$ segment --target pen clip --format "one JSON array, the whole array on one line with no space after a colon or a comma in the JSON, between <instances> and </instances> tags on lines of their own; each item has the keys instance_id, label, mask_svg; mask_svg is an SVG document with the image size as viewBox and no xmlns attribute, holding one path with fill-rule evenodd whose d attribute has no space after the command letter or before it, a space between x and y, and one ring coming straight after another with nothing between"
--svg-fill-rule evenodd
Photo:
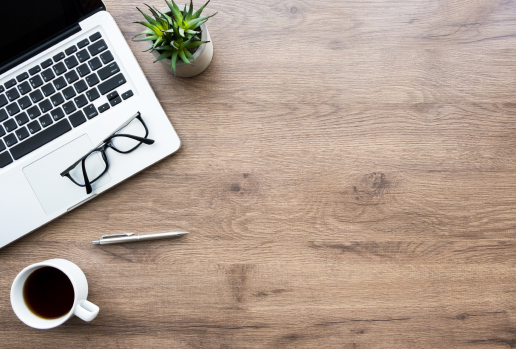
<instances>
[{"instance_id":1,"label":"pen clip","mask_svg":"<svg viewBox=\"0 0 516 349\"><path fill-rule=\"evenodd\" d=\"M132 233L121 233L117 234L103 235L101 239L106 239L120 237L130 236L135 235Z\"/></svg>"}]
</instances>

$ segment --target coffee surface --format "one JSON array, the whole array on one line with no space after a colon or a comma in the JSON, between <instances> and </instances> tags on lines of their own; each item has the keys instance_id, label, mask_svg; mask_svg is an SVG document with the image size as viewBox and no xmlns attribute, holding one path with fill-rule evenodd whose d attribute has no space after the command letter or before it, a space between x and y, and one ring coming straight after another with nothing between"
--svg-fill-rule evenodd
<instances>
[{"instance_id":1,"label":"coffee surface","mask_svg":"<svg viewBox=\"0 0 516 349\"><path fill-rule=\"evenodd\" d=\"M23 289L24 300L28 308L36 315L45 319L55 319L67 314L72 308L74 301L74 288L68 276L58 269L46 266L38 269L31 273L25 282Z\"/></svg>"}]
</instances>

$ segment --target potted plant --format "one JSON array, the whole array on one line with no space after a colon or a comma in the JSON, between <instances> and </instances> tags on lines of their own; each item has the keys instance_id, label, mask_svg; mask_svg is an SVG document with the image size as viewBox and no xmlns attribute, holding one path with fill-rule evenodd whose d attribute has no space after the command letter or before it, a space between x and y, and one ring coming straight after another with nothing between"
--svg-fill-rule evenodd
<instances>
[{"instance_id":1,"label":"potted plant","mask_svg":"<svg viewBox=\"0 0 516 349\"><path fill-rule=\"evenodd\" d=\"M149 48L145 51L150 51L156 58L155 62L160 61L174 76L185 77L191 77L201 73L210 65L213 55L213 47L207 27L205 22L217 13L201 18L201 14L209 1L196 11L193 11L193 4L191 0L189 8L185 5L182 12L173 0L171 4L165 0L168 7L158 10L147 5L152 15L151 17L138 9L148 22L136 22L148 28L137 35L133 39L141 35L146 35L134 41L147 41Z\"/></svg>"}]
</instances>

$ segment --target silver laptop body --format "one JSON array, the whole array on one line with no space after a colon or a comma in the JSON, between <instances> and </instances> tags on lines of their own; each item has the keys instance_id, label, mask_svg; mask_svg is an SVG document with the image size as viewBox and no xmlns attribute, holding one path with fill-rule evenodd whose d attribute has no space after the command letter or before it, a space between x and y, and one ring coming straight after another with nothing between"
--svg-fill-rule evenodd
<instances>
[{"instance_id":1,"label":"silver laptop body","mask_svg":"<svg viewBox=\"0 0 516 349\"><path fill-rule=\"evenodd\" d=\"M100 0L71 0L27 1L19 0L26 5L24 12L41 11L35 4L45 3L54 6L76 6L64 10L66 20L79 16L79 20L30 49L5 62L0 59L0 176L0 248L88 201L179 149L180 141L177 135L113 18L107 11ZM156 141L150 145L144 144L127 155L109 149L105 152L109 161L109 171L92 185L92 194L87 194L85 189L59 174L109 135L127 119L139 112L148 129L148 137ZM3 11L0 4L0 17L13 15L8 11Z\"/></svg>"}]
</instances>

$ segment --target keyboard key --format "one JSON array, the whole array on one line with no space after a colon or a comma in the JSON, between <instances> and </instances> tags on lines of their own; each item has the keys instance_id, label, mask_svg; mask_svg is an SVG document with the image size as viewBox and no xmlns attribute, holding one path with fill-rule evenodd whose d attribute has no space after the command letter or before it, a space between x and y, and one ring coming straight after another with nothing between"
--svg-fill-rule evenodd
<instances>
[{"instance_id":1,"label":"keyboard key","mask_svg":"<svg viewBox=\"0 0 516 349\"><path fill-rule=\"evenodd\" d=\"M3 125L6 131L6 132L10 132L16 129L17 128L17 124L15 120L13 119L8 119Z\"/></svg>"},{"instance_id":2,"label":"keyboard key","mask_svg":"<svg viewBox=\"0 0 516 349\"><path fill-rule=\"evenodd\" d=\"M30 96L26 96L22 98L18 101L18 103L22 110L26 109L32 105L32 103L29 97Z\"/></svg>"},{"instance_id":3,"label":"keyboard key","mask_svg":"<svg viewBox=\"0 0 516 349\"><path fill-rule=\"evenodd\" d=\"M55 65L52 67L56 75L60 75L67 71L67 70L63 62L59 62L59 63Z\"/></svg>"},{"instance_id":4,"label":"keyboard key","mask_svg":"<svg viewBox=\"0 0 516 349\"><path fill-rule=\"evenodd\" d=\"M30 75L26 72L25 72L21 74L16 77L17 81L20 82L28 78L29 76Z\"/></svg>"},{"instance_id":5,"label":"keyboard key","mask_svg":"<svg viewBox=\"0 0 516 349\"><path fill-rule=\"evenodd\" d=\"M68 56L77 51L77 47L74 45L70 47L65 50L66 55Z\"/></svg>"},{"instance_id":6,"label":"keyboard key","mask_svg":"<svg viewBox=\"0 0 516 349\"><path fill-rule=\"evenodd\" d=\"M3 86L1 84L0 86L0 93L4 92L5 90Z\"/></svg>"},{"instance_id":7,"label":"keyboard key","mask_svg":"<svg viewBox=\"0 0 516 349\"><path fill-rule=\"evenodd\" d=\"M62 77L60 77L54 81L54 85L57 90L59 90L63 88L67 85L66 80Z\"/></svg>"},{"instance_id":8,"label":"keyboard key","mask_svg":"<svg viewBox=\"0 0 516 349\"><path fill-rule=\"evenodd\" d=\"M32 76L41 71L40 67L38 66L36 66L32 68L29 71L30 75Z\"/></svg>"},{"instance_id":9,"label":"keyboard key","mask_svg":"<svg viewBox=\"0 0 516 349\"><path fill-rule=\"evenodd\" d=\"M114 91L110 93L106 96L108 100L108 101L113 99L119 96L118 92L116 91Z\"/></svg>"},{"instance_id":10,"label":"keyboard key","mask_svg":"<svg viewBox=\"0 0 516 349\"><path fill-rule=\"evenodd\" d=\"M70 84L78 80L79 78L75 70L72 70L65 74L65 78L68 83Z\"/></svg>"},{"instance_id":11,"label":"keyboard key","mask_svg":"<svg viewBox=\"0 0 516 349\"><path fill-rule=\"evenodd\" d=\"M114 62L103 68L98 71L99 77L103 80L104 80L113 75L116 73L118 73L120 70L116 62Z\"/></svg>"},{"instance_id":12,"label":"keyboard key","mask_svg":"<svg viewBox=\"0 0 516 349\"><path fill-rule=\"evenodd\" d=\"M49 99L51 100L54 107L56 107L64 102L64 99L62 95L58 91L58 93L54 95Z\"/></svg>"},{"instance_id":13,"label":"keyboard key","mask_svg":"<svg viewBox=\"0 0 516 349\"><path fill-rule=\"evenodd\" d=\"M64 62L66 62L65 63L69 70L70 69L78 65L79 63L75 56L71 56L67 58L66 58Z\"/></svg>"},{"instance_id":14,"label":"keyboard key","mask_svg":"<svg viewBox=\"0 0 516 349\"><path fill-rule=\"evenodd\" d=\"M92 119L94 117L98 115L98 113L94 105L92 104L89 105L83 109L84 112L88 118L88 119Z\"/></svg>"},{"instance_id":15,"label":"keyboard key","mask_svg":"<svg viewBox=\"0 0 516 349\"><path fill-rule=\"evenodd\" d=\"M122 101L121 97L117 97L109 101L112 107L113 107L118 104L122 102Z\"/></svg>"},{"instance_id":16,"label":"keyboard key","mask_svg":"<svg viewBox=\"0 0 516 349\"><path fill-rule=\"evenodd\" d=\"M85 39L83 40L78 43L77 44L78 47L81 48L82 48L88 45L89 43L88 39Z\"/></svg>"},{"instance_id":17,"label":"keyboard key","mask_svg":"<svg viewBox=\"0 0 516 349\"><path fill-rule=\"evenodd\" d=\"M5 120L9 117L5 109L1 109L0 112L0 122L4 121Z\"/></svg>"},{"instance_id":18,"label":"keyboard key","mask_svg":"<svg viewBox=\"0 0 516 349\"><path fill-rule=\"evenodd\" d=\"M29 136L29 132L26 127L23 127L15 131L17 138L21 141L28 137Z\"/></svg>"},{"instance_id":19,"label":"keyboard key","mask_svg":"<svg viewBox=\"0 0 516 349\"><path fill-rule=\"evenodd\" d=\"M89 38L91 42L93 42L99 39L100 37L101 39L101 35L100 32L95 32L97 33L92 34Z\"/></svg>"},{"instance_id":20,"label":"keyboard key","mask_svg":"<svg viewBox=\"0 0 516 349\"><path fill-rule=\"evenodd\" d=\"M100 106L99 107L98 109L100 113L102 113L109 109L110 109L110 105L107 103L104 104Z\"/></svg>"},{"instance_id":21,"label":"keyboard key","mask_svg":"<svg viewBox=\"0 0 516 349\"><path fill-rule=\"evenodd\" d=\"M4 84L5 88L8 89L13 86L16 85L16 80L14 79L12 79L10 80Z\"/></svg>"},{"instance_id":22,"label":"keyboard key","mask_svg":"<svg viewBox=\"0 0 516 349\"><path fill-rule=\"evenodd\" d=\"M76 94L74 88L71 86L68 87L62 91L63 95L64 96L66 100L68 100L76 96Z\"/></svg>"},{"instance_id":23,"label":"keyboard key","mask_svg":"<svg viewBox=\"0 0 516 349\"><path fill-rule=\"evenodd\" d=\"M7 112L8 110L9 115L13 116L13 115L17 114L20 110L17 104L18 103L12 103L6 107Z\"/></svg>"},{"instance_id":24,"label":"keyboard key","mask_svg":"<svg viewBox=\"0 0 516 349\"><path fill-rule=\"evenodd\" d=\"M56 91L53 86L52 83L49 83L45 85L40 89L42 90L45 97L47 97L51 95Z\"/></svg>"},{"instance_id":25,"label":"keyboard key","mask_svg":"<svg viewBox=\"0 0 516 349\"><path fill-rule=\"evenodd\" d=\"M54 56L53 57L54 62L57 62L63 59L65 56L64 52L61 52L59 53Z\"/></svg>"},{"instance_id":26,"label":"keyboard key","mask_svg":"<svg viewBox=\"0 0 516 349\"><path fill-rule=\"evenodd\" d=\"M0 142L0 152L1 152L6 149L6 147L3 141L1 139ZM3 136L3 134L0 134L0 136Z\"/></svg>"},{"instance_id":27,"label":"keyboard key","mask_svg":"<svg viewBox=\"0 0 516 349\"><path fill-rule=\"evenodd\" d=\"M89 61L88 62L89 65L92 71L96 70L101 67L102 67L102 63L100 61L98 57L95 57Z\"/></svg>"},{"instance_id":28,"label":"keyboard key","mask_svg":"<svg viewBox=\"0 0 516 349\"><path fill-rule=\"evenodd\" d=\"M47 60L41 63L41 67L44 69L52 65L53 63L51 59L47 59Z\"/></svg>"},{"instance_id":29,"label":"keyboard key","mask_svg":"<svg viewBox=\"0 0 516 349\"><path fill-rule=\"evenodd\" d=\"M109 92L118 87L126 83L126 80L121 72L113 77L98 85L98 88L101 94L104 95Z\"/></svg>"},{"instance_id":30,"label":"keyboard key","mask_svg":"<svg viewBox=\"0 0 516 349\"><path fill-rule=\"evenodd\" d=\"M4 152L0 154L0 168L2 168L8 165L13 162L13 161L9 152Z\"/></svg>"},{"instance_id":31,"label":"keyboard key","mask_svg":"<svg viewBox=\"0 0 516 349\"><path fill-rule=\"evenodd\" d=\"M65 113L68 115L72 113L77 110L73 101L68 101L70 102L65 103L62 107Z\"/></svg>"},{"instance_id":32,"label":"keyboard key","mask_svg":"<svg viewBox=\"0 0 516 349\"><path fill-rule=\"evenodd\" d=\"M50 113L52 117L55 121L57 121L64 117L65 115L62 109L60 108L56 108Z\"/></svg>"},{"instance_id":33,"label":"keyboard key","mask_svg":"<svg viewBox=\"0 0 516 349\"><path fill-rule=\"evenodd\" d=\"M100 95L97 90L96 88L92 88L86 92L86 94L90 102L94 101L95 100L100 97Z\"/></svg>"},{"instance_id":34,"label":"keyboard key","mask_svg":"<svg viewBox=\"0 0 516 349\"><path fill-rule=\"evenodd\" d=\"M42 113L44 113L51 110L53 108L52 105L52 104L49 99L47 99L40 103L39 104L39 108L41 109Z\"/></svg>"},{"instance_id":35,"label":"keyboard key","mask_svg":"<svg viewBox=\"0 0 516 349\"><path fill-rule=\"evenodd\" d=\"M80 93L86 90L88 87L85 81L83 80L81 80L75 84L74 83L75 90L76 88L77 93Z\"/></svg>"},{"instance_id":36,"label":"keyboard key","mask_svg":"<svg viewBox=\"0 0 516 349\"><path fill-rule=\"evenodd\" d=\"M36 90L29 95L31 99L35 104L44 98L42 92L40 90Z\"/></svg>"},{"instance_id":37,"label":"keyboard key","mask_svg":"<svg viewBox=\"0 0 516 349\"><path fill-rule=\"evenodd\" d=\"M8 102L7 97L6 99L5 95L1 94L3 95L0 95L0 107L1 107L5 106Z\"/></svg>"},{"instance_id":38,"label":"keyboard key","mask_svg":"<svg viewBox=\"0 0 516 349\"><path fill-rule=\"evenodd\" d=\"M86 96L83 94L74 99L74 101L78 108L82 108L83 106L87 104L88 101L87 100Z\"/></svg>"},{"instance_id":39,"label":"keyboard key","mask_svg":"<svg viewBox=\"0 0 516 349\"><path fill-rule=\"evenodd\" d=\"M110 51L106 51L100 55L100 57L103 63L106 64L110 62L114 59L113 56Z\"/></svg>"},{"instance_id":40,"label":"keyboard key","mask_svg":"<svg viewBox=\"0 0 516 349\"><path fill-rule=\"evenodd\" d=\"M29 121L29 118L25 112L21 113L16 116L15 117L16 123L17 121L18 126L21 126L25 124Z\"/></svg>"},{"instance_id":41,"label":"keyboard key","mask_svg":"<svg viewBox=\"0 0 516 349\"><path fill-rule=\"evenodd\" d=\"M80 110L78 111L72 115L69 116L69 119L74 128L80 125L85 122L86 122L86 119L82 111Z\"/></svg>"},{"instance_id":42,"label":"keyboard key","mask_svg":"<svg viewBox=\"0 0 516 349\"><path fill-rule=\"evenodd\" d=\"M95 73L93 73L86 77L86 80L88 84L90 87L94 86L100 82L100 81Z\"/></svg>"},{"instance_id":43,"label":"keyboard key","mask_svg":"<svg viewBox=\"0 0 516 349\"><path fill-rule=\"evenodd\" d=\"M77 68L77 72L78 72L80 77L83 77L87 75L91 72L87 64L83 64L78 67Z\"/></svg>"},{"instance_id":44,"label":"keyboard key","mask_svg":"<svg viewBox=\"0 0 516 349\"><path fill-rule=\"evenodd\" d=\"M122 94L122 98L125 100L133 96L133 91L131 90L128 91Z\"/></svg>"},{"instance_id":45,"label":"keyboard key","mask_svg":"<svg viewBox=\"0 0 516 349\"><path fill-rule=\"evenodd\" d=\"M90 58L90 56L85 48L84 50L79 51L76 55L80 63L84 62Z\"/></svg>"},{"instance_id":46,"label":"keyboard key","mask_svg":"<svg viewBox=\"0 0 516 349\"><path fill-rule=\"evenodd\" d=\"M4 141L7 146L10 147L16 144L18 141L14 133L12 133L4 137Z\"/></svg>"},{"instance_id":47,"label":"keyboard key","mask_svg":"<svg viewBox=\"0 0 516 349\"><path fill-rule=\"evenodd\" d=\"M30 138L23 142L15 146L10 150L13 157L16 160L46 144L64 134L72 129L69 122L65 119L51 126L36 134Z\"/></svg>"},{"instance_id":48,"label":"keyboard key","mask_svg":"<svg viewBox=\"0 0 516 349\"><path fill-rule=\"evenodd\" d=\"M39 120L40 122L43 127L46 127L53 123L53 121L49 114L46 114L39 118Z\"/></svg>"},{"instance_id":49,"label":"keyboard key","mask_svg":"<svg viewBox=\"0 0 516 349\"><path fill-rule=\"evenodd\" d=\"M30 79L29 81L33 88L36 88L42 85L43 83L43 81L39 75L37 75Z\"/></svg>"},{"instance_id":50,"label":"keyboard key","mask_svg":"<svg viewBox=\"0 0 516 349\"><path fill-rule=\"evenodd\" d=\"M99 40L101 41L98 41L88 47L88 50L91 56L94 56L98 54L107 49L107 46L104 40Z\"/></svg>"},{"instance_id":51,"label":"keyboard key","mask_svg":"<svg viewBox=\"0 0 516 349\"><path fill-rule=\"evenodd\" d=\"M29 130L32 135L42 129L38 121L36 120L33 121L27 125L27 127Z\"/></svg>"},{"instance_id":52,"label":"keyboard key","mask_svg":"<svg viewBox=\"0 0 516 349\"><path fill-rule=\"evenodd\" d=\"M29 82L25 81L22 84L18 85L18 89L23 96L32 90L29 84Z\"/></svg>"},{"instance_id":53,"label":"keyboard key","mask_svg":"<svg viewBox=\"0 0 516 349\"><path fill-rule=\"evenodd\" d=\"M12 89L6 92L6 96L8 97L9 101L13 101L20 97L20 95L16 88L12 88Z\"/></svg>"},{"instance_id":54,"label":"keyboard key","mask_svg":"<svg viewBox=\"0 0 516 349\"><path fill-rule=\"evenodd\" d=\"M28 116L32 119L34 119L40 116L41 114L41 112L37 106L30 107L27 111Z\"/></svg>"},{"instance_id":55,"label":"keyboard key","mask_svg":"<svg viewBox=\"0 0 516 349\"><path fill-rule=\"evenodd\" d=\"M41 75L42 76L44 81L46 82L50 81L56 77L51 69L47 69L42 72Z\"/></svg>"},{"instance_id":56,"label":"keyboard key","mask_svg":"<svg viewBox=\"0 0 516 349\"><path fill-rule=\"evenodd\" d=\"M2 126L0 124L0 137L4 136L6 133L6 132Z\"/></svg>"}]
</instances>

